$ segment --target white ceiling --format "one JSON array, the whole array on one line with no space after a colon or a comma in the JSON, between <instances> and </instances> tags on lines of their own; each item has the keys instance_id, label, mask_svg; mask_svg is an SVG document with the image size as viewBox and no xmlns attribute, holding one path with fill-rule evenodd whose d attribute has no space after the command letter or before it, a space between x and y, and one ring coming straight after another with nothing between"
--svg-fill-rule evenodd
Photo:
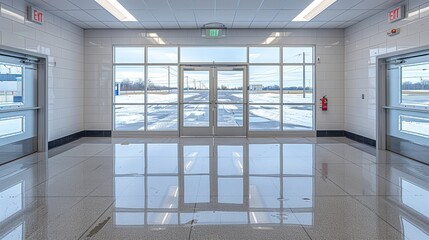
<instances>
[{"instance_id":1,"label":"white ceiling","mask_svg":"<svg viewBox=\"0 0 429 240\"><path fill-rule=\"evenodd\" d=\"M345 28L396 4L402 0L338 0L326 10L308 22L290 22L293 18L305 8L313 0L118 0L139 22L121 22L105 10L93 0L26 0L31 4L40 7L53 14L71 22L85 29L94 28L134 28L157 29L198 28L209 22L221 22L229 28Z\"/></svg>"}]
</instances>

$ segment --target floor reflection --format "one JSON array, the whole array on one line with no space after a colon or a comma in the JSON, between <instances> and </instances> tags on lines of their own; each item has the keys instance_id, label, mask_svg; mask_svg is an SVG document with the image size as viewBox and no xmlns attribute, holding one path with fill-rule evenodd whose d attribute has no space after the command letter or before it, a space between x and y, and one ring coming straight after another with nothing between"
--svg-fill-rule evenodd
<instances>
[{"instance_id":1,"label":"floor reflection","mask_svg":"<svg viewBox=\"0 0 429 240\"><path fill-rule=\"evenodd\" d=\"M200 224L300 224L295 217L288 217L294 211L306 217L305 224L311 225L312 217L314 178L314 144L240 144L231 145L215 144L148 144L115 144L114 149L115 181L115 223L120 226L129 225L186 225L191 221Z\"/></svg>"},{"instance_id":2,"label":"floor reflection","mask_svg":"<svg viewBox=\"0 0 429 240\"><path fill-rule=\"evenodd\" d=\"M254 139L114 139L98 143L93 139L81 143L49 159L45 156L17 161L0 167L0 240L13 239L140 239L143 235L149 239L311 239L429 239L429 167L389 152L377 152L376 156L335 139Z\"/></svg>"}]
</instances>

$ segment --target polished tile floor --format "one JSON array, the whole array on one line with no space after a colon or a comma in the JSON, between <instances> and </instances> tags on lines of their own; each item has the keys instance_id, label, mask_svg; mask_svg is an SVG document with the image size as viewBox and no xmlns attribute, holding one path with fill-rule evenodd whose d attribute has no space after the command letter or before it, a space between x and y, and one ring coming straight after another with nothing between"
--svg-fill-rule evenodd
<instances>
[{"instance_id":1,"label":"polished tile floor","mask_svg":"<svg viewBox=\"0 0 429 240\"><path fill-rule=\"evenodd\" d=\"M225 239L229 240L332 239L429 239L429 166L387 152L379 151L344 138L153 138L149 139L127 138L84 138L73 143L51 150L49 160L45 154L36 154L0 167L0 239L169 239L176 240L195 239L208 240Z\"/></svg>"}]
</instances>

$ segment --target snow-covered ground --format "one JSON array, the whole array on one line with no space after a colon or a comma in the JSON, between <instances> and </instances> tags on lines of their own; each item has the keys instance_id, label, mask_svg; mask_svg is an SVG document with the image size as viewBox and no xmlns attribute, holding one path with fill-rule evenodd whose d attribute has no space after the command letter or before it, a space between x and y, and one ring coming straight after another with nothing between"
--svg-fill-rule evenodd
<instances>
[{"instance_id":1,"label":"snow-covered ground","mask_svg":"<svg viewBox=\"0 0 429 240\"><path fill-rule=\"evenodd\" d=\"M185 94L183 109L184 126L209 126L209 95L208 91L190 91ZM219 104L217 110L218 126L243 126L243 115L242 94L236 91L219 91L218 95L219 101L227 104ZM280 105L261 105L249 105L249 126L250 130L276 130L280 129ZM148 130L178 130L178 110L177 105L151 105L147 105L148 117ZM116 130L144 130L144 105L116 105ZM284 106L284 128L290 130L312 130L312 106L299 105L301 106ZM177 100L177 93L168 94L162 93L159 94L153 93L148 94L149 103L175 103ZM278 95L269 93L252 93L251 98L253 102L264 103L279 103ZM143 99L143 94L131 94L127 95L116 96L117 103L135 103ZM285 94L285 98L287 102L300 103L307 103L311 102L311 95L304 99L301 94Z\"/></svg>"}]
</instances>

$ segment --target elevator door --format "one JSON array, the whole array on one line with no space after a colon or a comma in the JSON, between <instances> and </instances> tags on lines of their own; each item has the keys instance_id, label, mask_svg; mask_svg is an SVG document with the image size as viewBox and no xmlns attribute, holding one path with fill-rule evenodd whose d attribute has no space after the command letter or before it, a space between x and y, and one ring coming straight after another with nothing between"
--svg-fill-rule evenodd
<instances>
[{"instance_id":1,"label":"elevator door","mask_svg":"<svg viewBox=\"0 0 429 240\"><path fill-rule=\"evenodd\" d=\"M181 68L181 125L180 132L181 136L245 136L246 134L246 87L246 72L244 66L234 67L230 66L200 67L189 66Z\"/></svg>"},{"instance_id":2,"label":"elevator door","mask_svg":"<svg viewBox=\"0 0 429 240\"><path fill-rule=\"evenodd\" d=\"M37 151L38 136L37 129L37 113L38 109L37 96L37 65L29 61L25 61L20 58L11 57L0 54L0 164L14 160Z\"/></svg>"}]
</instances>

